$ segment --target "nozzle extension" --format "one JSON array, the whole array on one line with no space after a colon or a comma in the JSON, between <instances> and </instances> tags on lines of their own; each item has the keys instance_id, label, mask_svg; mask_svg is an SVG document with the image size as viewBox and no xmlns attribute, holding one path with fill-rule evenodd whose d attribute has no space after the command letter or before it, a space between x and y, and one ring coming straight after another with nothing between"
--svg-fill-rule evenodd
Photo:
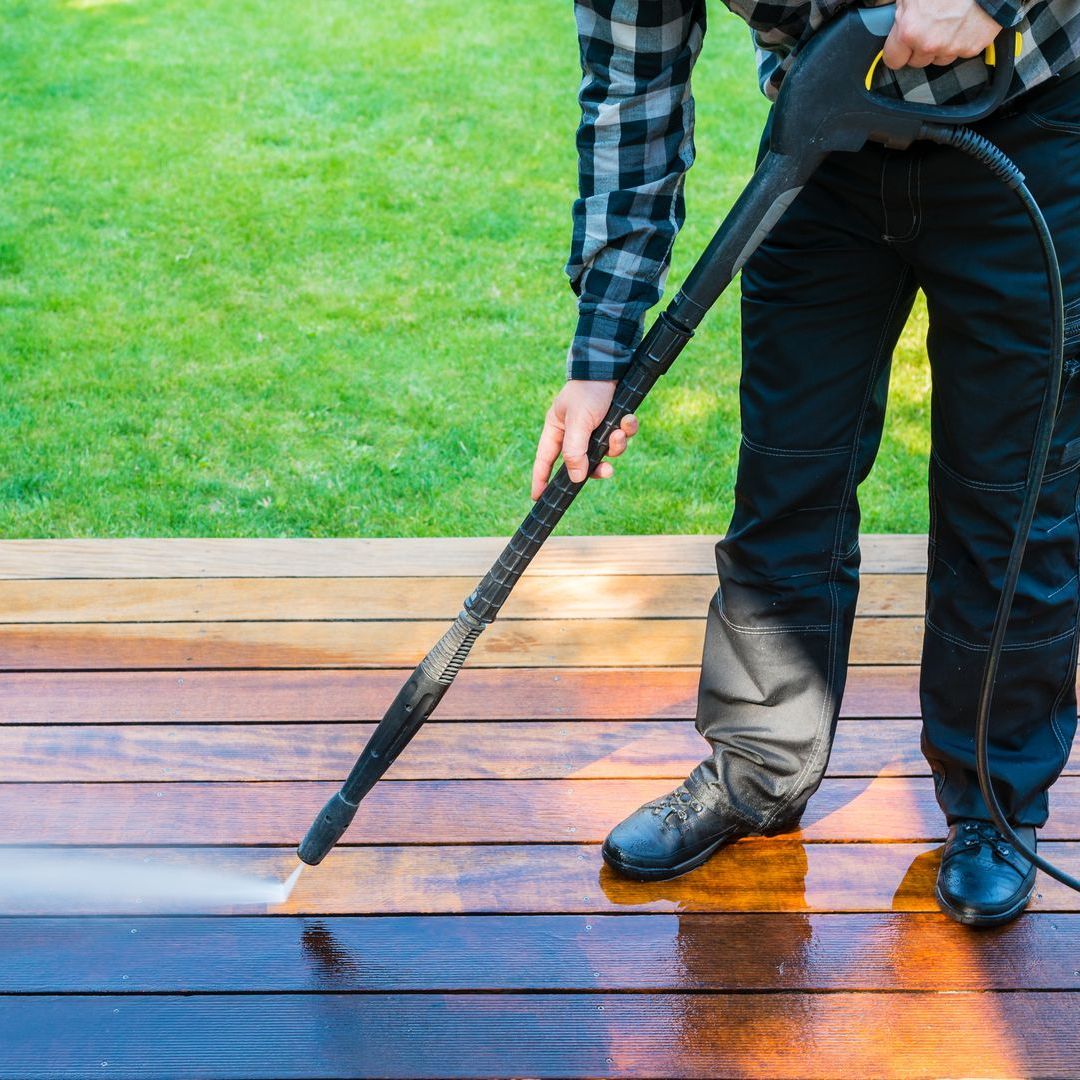
<instances>
[{"instance_id":1,"label":"nozzle extension","mask_svg":"<svg viewBox=\"0 0 1080 1080\"><path fill-rule=\"evenodd\" d=\"M334 794L317 816L297 849L298 857L305 863L312 866L318 865L336 844L348 828L357 812L359 805L348 802L339 791Z\"/></svg>"}]
</instances>

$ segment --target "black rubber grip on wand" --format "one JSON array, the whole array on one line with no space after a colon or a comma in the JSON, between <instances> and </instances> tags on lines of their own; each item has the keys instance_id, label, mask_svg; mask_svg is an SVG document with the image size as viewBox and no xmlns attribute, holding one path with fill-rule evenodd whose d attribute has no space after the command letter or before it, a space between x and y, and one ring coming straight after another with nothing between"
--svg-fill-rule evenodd
<instances>
[{"instance_id":1,"label":"black rubber grip on wand","mask_svg":"<svg viewBox=\"0 0 1080 1080\"><path fill-rule=\"evenodd\" d=\"M494 564L465 602L465 609L485 624L493 621L519 579L586 483L572 481L564 464L558 470ZM661 314L635 351L630 367L618 384L607 414L590 438L587 454L589 476L606 455L611 436L619 427L624 417L636 411L654 385L676 359L694 332L672 318L670 310Z\"/></svg>"}]
</instances>

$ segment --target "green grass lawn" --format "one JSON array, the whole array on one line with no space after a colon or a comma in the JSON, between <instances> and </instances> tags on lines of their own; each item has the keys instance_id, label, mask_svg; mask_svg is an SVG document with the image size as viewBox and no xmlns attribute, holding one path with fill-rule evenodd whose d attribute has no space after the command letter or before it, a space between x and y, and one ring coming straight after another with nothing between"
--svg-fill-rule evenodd
<instances>
[{"instance_id":1,"label":"green grass lawn","mask_svg":"<svg viewBox=\"0 0 1080 1080\"><path fill-rule=\"evenodd\" d=\"M561 383L575 302L563 275L575 182L578 64L573 18L567 0L402 0L393 4L298 0L0 0L0 381L0 533L5 536L368 536L508 533L528 508L528 475L543 411ZM643 430L613 483L593 485L563 523L566 533L717 532L728 522L737 437L738 332L733 291L642 411ZM677 247L670 285L678 282L747 176L763 114L744 26L716 5L697 77L699 158L687 185L689 221ZM899 355L886 438L875 474L863 489L867 529L924 530L927 374L920 325L911 326Z\"/></svg>"}]
</instances>

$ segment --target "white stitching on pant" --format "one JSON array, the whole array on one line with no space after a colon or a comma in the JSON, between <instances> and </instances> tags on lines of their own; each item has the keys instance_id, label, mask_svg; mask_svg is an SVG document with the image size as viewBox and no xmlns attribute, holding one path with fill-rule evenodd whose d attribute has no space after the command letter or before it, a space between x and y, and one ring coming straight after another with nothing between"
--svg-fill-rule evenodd
<instances>
[{"instance_id":1,"label":"white stitching on pant","mask_svg":"<svg viewBox=\"0 0 1080 1080\"><path fill-rule=\"evenodd\" d=\"M768 446L754 441L742 434L741 439L744 444L753 451L766 455L777 456L804 457L814 457L836 455L850 452L850 446L831 447L819 450L811 449L785 449Z\"/></svg>"},{"instance_id":2,"label":"white stitching on pant","mask_svg":"<svg viewBox=\"0 0 1080 1080\"><path fill-rule=\"evenodd\" d=\"M1029 642L1016 643L1003 645L1003 651L1021 651L1046 647L1069 637L1074 633L1073 628L1053 636ZM986 652L989 646L973 643L950 633L944 630L936 624L927 616L925 620L925 626L942 638L971 651Z\"/></svg>"},{"instance_id":3,"label":"white stitching on pant","mask_svg":"<svg viewBox=\"0 0 1080 1080\"><path fill-rule=\"evenodd\" d=\"M1048 595L1047 600L1051 599L1067 587L1068 585L1077 580L1078 575L1074 574L1071 578Z\"/></svg>"},{"instance_id":4,"label":"white stitching on pant","mask_svg":"<svg viewBox=\"0 0 1080 1080\"><path fill-rule=\"evenodd\" d=\"M723 609L721 591L719 587L714 595L718 614L724 623L733 630L741 633L761 635L807 632L811 633L828 632L830 628L830 624L795 625L791 624L765 628L735 624L726 615Z\"/></svg>"},{"instance_id":5,"label":"white stitching on pant","mask_svg":"<svg viewBox=\"0 0 1080 1080\"><path fill-rule=\"evenodd\" d=\"M1022 490L1025 485L1024 481L1006 484L982 482L968 479L944 462L936 448L932 446L930 456L943 472L959 483L970 488L992 491L1015 491Z\"/></svg>"}]
</instances>

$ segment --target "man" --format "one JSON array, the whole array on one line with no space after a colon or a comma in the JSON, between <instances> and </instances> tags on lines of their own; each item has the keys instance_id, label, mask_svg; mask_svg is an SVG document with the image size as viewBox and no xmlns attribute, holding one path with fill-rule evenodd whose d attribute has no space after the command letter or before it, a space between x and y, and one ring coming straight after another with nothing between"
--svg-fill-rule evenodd
<instances>
[{"instance_id":1,"label":"man","mask_svg":"<svg viewBox=\"0 0 1080 1080\"><path fill-rule=\"evenodd\" d=\"M1003 923L1022 912L1034 888L1035 870L994 828L977 786L972 738L979 680L1020 499L1048 355L1047 289L1038 243L1016 198L978 164L947 148L918 143L906 152L879 147L831 155L742 272L742 437L732 519L716 550L720 587L709 606L696 723L712 750L675 791L642 807L610 832L602 852L611 867L638 880L666 879L686 872L735 839L793 829L825 771L842 695L858 585L858 485L871 469L883 423L891 354L919 288L927 295L932 389L929 574L921 674L922 744L949 827L937 883L938 902L955 919L974 925ZM1049 221L1061 261L1069 321L1066 372L1054 441L1002 659L992 719L991 773L1008 818L1031 845L1048 815L1048 790L1067 761L1076 726L1075 678L1080 607L1080 440L1080 179L1080 0L900 0L875 89L915 100L951 104L975 93L987 77L981 55L1003 26L1016 26L1024 43L1008 102L978 128L1017 161ZM602 419L641 332L644 312L661 294L672 243L683 220L682 181L694 158L691 71L705 31L704 0L576 0L581 56L580 188L568 274L579 299L579 323L568 357L568 380L547 415L534 469L533 497L540 495L560 451L574 480L585 479L587 437ZM793 55L843 0L762 3L734 0L726 4L753 27L763 90L773 98ZM609 457L620 456L638 425L631 416L611 438ZM593 475L609 477L613 466L604 461Z\"/></svg>"}]
</instances>

